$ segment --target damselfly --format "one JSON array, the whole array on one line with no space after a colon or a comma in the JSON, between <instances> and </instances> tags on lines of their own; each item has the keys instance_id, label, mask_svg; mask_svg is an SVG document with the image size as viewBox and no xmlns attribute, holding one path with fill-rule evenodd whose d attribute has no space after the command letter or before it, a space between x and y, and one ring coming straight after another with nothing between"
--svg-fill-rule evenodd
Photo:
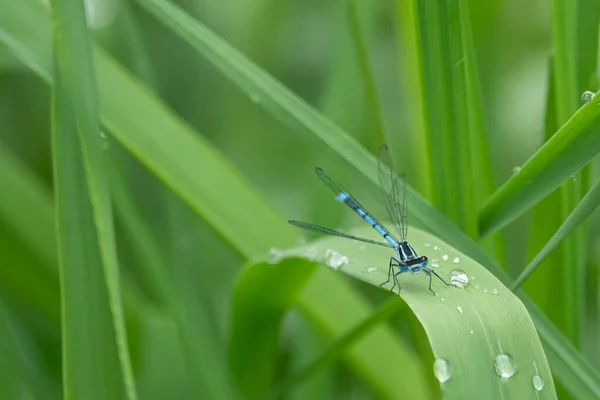
<instances>
[{"instance_id":1,"label":"damselfly","mask_svg":"<svg viewBox=\"0 0 600 400\"><path fill-rule=\"evenodd\" d=\"M329 177L321 167L315 169L317 176L336 194L336 200L347 205L378 232L385 239L387 243L354 236L316 225L297 221L287 221L291 224L302 229L315 231L325 234L337 236L386 247L393 248L398 258L390 257L388 272L388 280L379 285L382 286L393 279L392 292L397 285L399 294L401 289L398 279L398 275L408 272L415 274L423 272L429 276L429 290L435 294L431 287L433 274L446 285L450 285L434 271L427 267L428 263L427 257L418 255L411 245L406 241L407 231L407 193L405 176L402 174L402 185L398 183L399 179L392 166L388 148L385 144L379 149L378 168L378 174L386 208L390 218L401 240L397 240L392 234L369 213L365 209L353 196L338 183ZM394 270L395 266L398 270Z\"/></svg>"}]
</instances>

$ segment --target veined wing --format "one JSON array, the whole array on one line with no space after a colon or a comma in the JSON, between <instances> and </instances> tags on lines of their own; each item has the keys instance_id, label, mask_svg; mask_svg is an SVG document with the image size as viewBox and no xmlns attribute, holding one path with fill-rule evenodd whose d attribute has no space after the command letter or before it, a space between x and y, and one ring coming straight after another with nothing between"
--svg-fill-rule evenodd
<instances>
[{"instance_id":1,"label":"veined wing","mask_svg":"<svg viewBox=\"0 0 600 400\"><path fill-rule=\"evenodd\" d=\"M353 196L338 183L328 176L322 168L317 167L315 170L318 176L336 195L336 200L340 201L348 206L353 210L380 234L381 234L388 243L393 246L397 246L398 242L391 233L370 214L366 210Z\"/></svg>"},{"instance_id":2,"label":"veined wing","mask_svg":"<svg viewBox=\"0 0 600 400\"><path fill-rule=\"evenodd\" d=\"M378 164L378 174L383 196L384 203L390 218L402 240L406 240L407 230L407 207L405 178L402 175L402 186L399 185L398 177L393 167L389 150L387 145L382 145L379 151Z\"/></svg>"},{"instance_id":3,"label":"veined wing","mask_svg":"<svg viewBox=\"0 0 600 400\"><path fill-rule=\"evenodd\" d=\"M296 227L307 230L319 232L324 234L331 235L354 240L377 245L385 247L393 248L393 246L387 243L377 241L359 237L347 234L340 232L327 228L303 222L291 220L287 222Z\"/></svg>"}]
</instances>

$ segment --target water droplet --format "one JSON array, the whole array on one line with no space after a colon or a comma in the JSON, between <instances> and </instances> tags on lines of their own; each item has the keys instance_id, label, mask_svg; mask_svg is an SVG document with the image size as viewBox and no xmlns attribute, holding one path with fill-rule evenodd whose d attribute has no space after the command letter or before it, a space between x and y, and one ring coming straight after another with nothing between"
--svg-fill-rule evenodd
<instances>
[{"instance_id":1,"label":"water droplet","mask_svg":"<svg viewBox=\"0 0 600 400\"><path fill-rule=\"evenodd\" d=\"M439 358L434 361L433 369L435 377L442 383L448 381L451 377L451 371L449 362L447 360Z\"/></svg>"},{"instance_id":2,"label":"water droplet","mask_svg":"<svg viewBox=\"0 0 600 400\"><path fill-rule=\"evenodd\" d=\"M475 333L474 332L473 330L469 330L471 331L469 332L471 335Z\"/></svg>"},{"instance_id":3,"label":"water droplet","mask_svg":"<svg viewBox=\"0 0 600 400\"><path fill-rule=\"evenodd\" d=\"M378 271L378 268L374 267L369 267L367 270L368 273L372 273Z\"/></svg>"},{"instance_id":4,"label":"water droplet","mask_svg":"<svg viewBox=\"0 0 600 400\"><path fill-rule=\"evenodd\" d=\"M521 168L520 166L516 166L512 168L514 169L512 170L514 174L519 174L521 172Z\"/></svg>"},{"instance_id":5,"label":"water droplet","mask_svg":"<svg viewBox=\"0 0 600 400\"><path fill-rule=\"evenodd\" d=\"M535 390L537 391L541 391L544 387L545 383L543 379L543 378L538 375L534 375L532 379L532 383Z\"/></svg>"},{"instance_id":6,"label":"water droplet","mask_svg":"<svg viewBox=\"0 0 600 400\"><path fill-rule=\"evenodd\" d=\"M433 247L434 250L439 251L440 249L440 247L436 245Z\"/></svg>"},{"instance_id":7,"label":"water droplet","mask_svg":"<svg viewBox=\"0 0 600 400\"><path fill-rule=\"evenodd\" d=\"M475 276L471 276L470 278L471 280L475 280Z\"/></svg>"},{"instance_id":8,"label":"water droplet","mask_svg":"<svg viewBox=\"0 0 600 400\"><path fill-rule=\"evenodd\" d=\"M444 301L446 300L443 298L441 298L442 303Z\"/></svg>"},{"instance_id":9,"label":"water droplet","mask_svg":"<svg viewBox=\"0 0 600 400\"><path fill-rule=\"evenodd\" d=\"M427 243L429 242L423 244L425 245L423 246L427 247L431 247L431 243Z\"/></svg>"},{"instance_id":10,"label":"water droplet","mask_svg":"<svg viewBox=\"0 0 600 400\"><path fill-rule=\"evenodd\" d=\"M475 289L480 289L480 285L478 284L476 284Z\"/></svg>"},{"instance_id":11,"label":"water droplet","mask_svg":"<svg viewBox=\"0 0 600 400\"><path fill-rule=\"evenodd\" d=\"M101 146L102 150L106 150L109 148L109 144L108 139L105 133L106 132L100 131L100 134L102 142Z\"/></svg>"},{"instance_id":12,"label":"water droplet","mask_svg":"<svg viewBox=\"0 0 600 400\"><path fill-rule=\"evenodd\" d=\"M317 249L314 247L312 246L307 249L307 257L311 260L315 260L315 259L317 255Z\"/></svg>"},{"instance_id":13,"label":"water droplet","mask_svg":"<svg viewBox=\"0 0 600 400\"><path fill-rule=\"evenodd\" d=\"M269 253L267 261L270 264L277 264L280 262L284 255L284 251L280 249L276 248L270 248Z\"/></svg>"},{"instance_id":14,"label":"water droplet","mask_svg":"<svg viewBox=\"0 0 600 400\"><path fill-rule=\"evenodd\" d=\"M465 272L459 269L455 269L451 271L449 279L451 284L457 287L462 289L463 288L468 284L469 280L469 279Z\"/></svg>"},{"instance_id":15,"label":"water droplet","mask_svg":"<svg viewBox=\"0 0 600 400\"><path fill-rule=\"evenodd\" d=\"M486 288L482 291L485 293L489 292L488 291L488 289Z\"/></svg>"},{"instance_id":16,"label":"water droplet","mask_svg":"<svg viewBox=\"0 0 600 400\"><path fill-rule=\"evenodd\" d=\"M497 289L493 289L492 292L493 294L497 294L498 292L498 290Z\"/></svg>"},{"instance_id":17,"label":"water droplet","mask_svg":"<svg viewBox=\"0 0 600 400\"><path fill-rule=\"evenodd\" d=\"M594 98L595 94L594 92L590 91L586 91L582 94L581 99L583 103L583 104L587 104Z\"/></svg>"},{"instance_id":18,"label":"water droplet","mask_svg":"<svg viewBox=\"0 0 600 400\"><path fill-rule=\"evenodd\" d=\"M457 306L457 310L462 314L463 312L462 308L459 306Z\"/></svg>"},{"instance_id":19,"label":"water droplet","mask_svg":"<svg viewBox=\"0 0 600 400\"><path fill-rule=\"evenodd\" d=\"M333 268L337 270L338 269L343 265L348 264L349 261L347 257L333 250L329 249L327 249L324 256L325 262L328 266Z\"/></svg>"},{"instance_id":20,"label":"water droplet","mask_svg":"<svg viewBox=\"0 0 600 400\"><path fill-rule=\"evenodd\" d=\"M455 258L454 258L453 262L454 264L458 264L460 261L461 260L457 257Z\"/></svg>"},{"instance_id":21,"label":"water droplet","mask_svg":"<svg viewBox=\"0 0 600 400\"><path fill-rule=\"evenodd\" d=\"M432 260L431 267L436 268L438 268L440 266L437 262L433 262Z\"/></svg>"},{"instance_id":22,"label":"water droplet","mask_svg":"<svg viewBox=\"0 0 600 400\"><path fill-rule=\"evenodd\" d=\"M448 255L443 255L442 258L443 261L447 261L449 259Z\"/></svg>"},{"instance_id":23,"label":"water droplet","mask_svg":"<svg viewBox=\"0 0 600 400\"><path fill-rule=\"evenodd\" d=\"M498 375L505 378L509 378L514 375L516 368L513 360L511 356L506 354L502 353L497 355L495 359L494 366L495 364L495 369Z\"/></svg>"},{"instance_id":24,"label":"water droplet","mask_svg":"<svg viewBox=\"0 0 600 400\"><path fill-rule=\"evenodd\" d=\"M569 178L573 181L576 181L576 177L577 176L573 175Z\"/></svg>"}]
</instances>

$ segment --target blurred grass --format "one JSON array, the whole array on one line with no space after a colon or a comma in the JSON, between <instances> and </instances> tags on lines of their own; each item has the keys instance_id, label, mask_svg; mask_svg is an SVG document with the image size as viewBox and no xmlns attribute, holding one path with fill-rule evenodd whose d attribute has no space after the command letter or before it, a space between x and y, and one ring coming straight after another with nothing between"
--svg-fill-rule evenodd
<instances>
[{"instance_id":1,"label":"blurred grass","mask_svg":"<svg viewBox=\"0 0 600 400\"><path fill-rule=\"evenodd\" d=\"M52 3L54 69L53 74L53 146L54 176L57 186L58 239L60 255L59 269L61 292L64 396L68 399L87 398L91 399L122 398L133 400L137 398L125 328L108 175L105 163L107 140L105 134L101 131L90 36L86 24L86 16L83 2L73 4L59 0Z\"/></svg>"},{"instance_id":2,"label":"blurred grass","mask_svg":"<svg viewBox=\"0 0 600 400\"><path fill-rule=\"evenodd\" d=\"M524 268L526 241L536 242L528 256L532 260L565 218L552 215L555 224L535 222L530 234L506 235L505 246L478 244L474 223L477 209L497 183L505 180L513 166L531 155L538 140L545 101L543 65L558 25L551 27L549 6L512 5L504 1L455 3L399 1L394 5L343 1L329 4L313 1L292 4L267 1L244 3L183 1L178 4L202 23L181 16L166 29L142 8L160 7L157 15L164 20L170 4L159 0L106 3L91 1L96 7L89 18L97 44L94 66L99 74L100 110L109 139L110 177L116 211L116 239L135 382L141 398L194 397L235 398L237 379L229 380L226 362L241 363L235 356L225 357L227 341L233 332L230 299L233 282L244 260L262 255L272 246L292 246L295 238L282 217L309 215L312 222L339 225L347 214L313 181L312 166L318 161L337 173L379 217L372 150L381 145L383 129L397 159L423 197L410 190L411 221L476 259L509 286L513 281L495 265L506 256L510 272ZM48 12L33 0L20 2L0 1L0 186L5 194L0 201L0 245L2 257L0 300L6 310L0 334L6 343L26 343L31 352L3 352L0 365L28 365L13 371L0 368L3 382L27 381L35 398L58 397L61 384L57 282L51 194L60 194L61 180L51 180L47 89L34 74L51 83L53 78ZM274 360L263 358L261 366L238 365L238 375L248 374L241 393L272 390L333 347L340 354L285 397L302 398L308 393L329 393L331 397L398 397L400 390L415 391L411 398L438 397L429 368L431 355L418 322L402 315L356 339L364 347L345 350L344 338L375 315L386 294L319 269L293 303L277 310L281 318L264 342ZM554 374L574 398L600 397L594 350L580 354L557 332L569 330L555 303L538 302L542 311L518 291L536 325ZM582 90L597 90L596 62L599 7L595 1L581 0L561 17L566 26L561 58L577 69L575 84L554 73L552 82L573 87L575 109ZM445 80L452 96L428 99L444 102L453 122L449 131L432 118L439 142L455 140L455 158L433 160L424 144L425 120L413 87L441 75L453 78ZM569 316L576 336L594 337L598 308L591 301ZM581 140L597 128L590 104L578 112L574 131L562 128L568 140ZM551 273L548 280L526 288L535 300L561 283L561 274ZM576 170L594 155L592 145L571 149L569 168ZM419 385L399 389L398 365L420 371ZM442 184L451 195L461 199L455 207L435 194L439 187L432 184L449 169L458 171ZM459 62L419 64L422 44L440 50L440 58ZM551 185L532 188L536 198L519 213L558 187L568 176L551 175ZM279 290L276 280L252 313L267 314ZM596 259L584 264L553 264L573 278ZM184 34L204 29L206 43L187 37L196 50L187 46L178 36ZM573 240L579 253L598 232L590 231ZM428 204L428 200L461 223L468 236ZM251 350L251 336L239 335L238 347ZM423 15L432 9L442 23L435 26ZM599 345L589 338L582 348L596 350ZM271 376L268 383L251 382L254 376ZM581 297L575 278L571 298ZM281 270L280 275L293 280L293 271ZM101 329L113 323L107 315ZM220 42L212 30L232 44ZM557 326L548 323L544 314L550 315ZM303 317L288 321L298 310ZM495 219L503 224L513 217ZM540 173L553 171L544 165Z\"/></svg>"}]
</instances>

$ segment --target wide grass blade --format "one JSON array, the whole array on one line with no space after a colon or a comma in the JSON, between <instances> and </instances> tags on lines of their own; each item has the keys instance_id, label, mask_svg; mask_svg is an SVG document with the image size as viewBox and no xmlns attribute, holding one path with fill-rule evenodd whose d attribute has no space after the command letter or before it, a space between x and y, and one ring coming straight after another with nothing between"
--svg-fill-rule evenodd
<instances>
[{"instance_id":1,"label":"wide grass blade","mask_svg":"<svg viewBox=\"0 0 600 400\"><path fill-rule=\"evenodd\" d=\"M129 354L120 291L119 275L113 225L110 194L104 162L106 139L100 131L91 45L86 25L86 17L83 2L57 0L52 3L54 62L55 60L53 103L53 157L57 187L57 206L61 263L61 280L63 315L64 377L65 398L72 399L136 398L135 387Z\"/></svg>"},{"instance_id":2,"label":"wide grass blade","mask_svg":"<svg viewBox=\"0 0 600 400\"><path fill-rule=\"evenodd\" d=\"M410 234L412 245L419 254L425 254L430 258L433 270L449 281L451 273L458 267L468 276L469 282L464 289L446 285L434 276L432 286L437 295L428 290L429 278L424 274L403 274L399 278L402 289L400 296L411 308L425 329L437 362L449 365L449 376L444 376L443 371L438 371L444 398L477 398L484 392L486 398L556 398L551 375L541 343L525 308L516 296L483 267L435 237L412 228ZM320 262L344 273L376 286L387 280L390 251L376 246L366 247L348 240L328 237L282 253L282 257L299 257ZM516 368L516 373L496 371L500 367L494 362L504 354L509 355ZM546 384L542 390L536 391L531 382L536 373ZM363 237L371 234L369 227L353 232ZM389 290L391 283L384 287Z\"/></svg>"}]
</instances>

